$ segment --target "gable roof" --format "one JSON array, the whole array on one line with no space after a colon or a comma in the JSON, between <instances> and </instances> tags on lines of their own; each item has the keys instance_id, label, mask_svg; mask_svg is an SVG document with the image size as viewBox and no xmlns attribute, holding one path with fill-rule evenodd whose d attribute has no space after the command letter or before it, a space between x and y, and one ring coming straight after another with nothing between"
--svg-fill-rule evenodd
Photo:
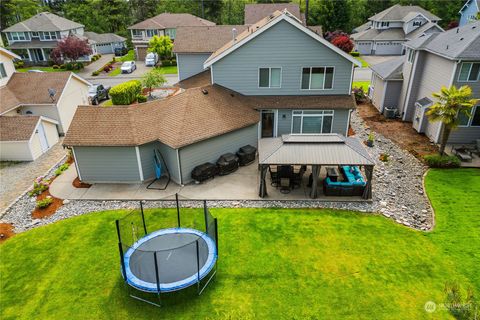
<instances>
[{"instance_id":1,"label":"gable roof","mask_svg":"<svg viewBox=\"0 0 480 320\"><path fill-rule=\"evenodd\" d=\"M75 22L64 18L49 12L41 12L32 17L28 19L13 25L3 30L3 32L14 32L37 31L62 31L71 29L82 28L85 26Z\"/></svg>"},{"instance_id":2,"label":"gable roof","mask_svg":"<svg viewBox=\"0 0 480 320\"><path fill-rule=\"evenodd\" d=\"M187 27L181 27L177 28L173 50L174 53L211 53L217 50L233 38L232 31L234 27L237 31L237 35L247 29L247 26L243 25L213 25L215 26Z\"/></svg>"},{"instance_id":3,"label":"gable roof","mask_svg":"<svg viewBox=\"0 0 480 320\"><path fill-rule=\"evenodd\" d=\"M439 55L448 59L456 60L461 59L467 59L480 60L480 20L472 23L440 33L434 33L426 35L405 43L407 47L418 50L424 50Z\"/></svg>"},{"instance_id":4,"label":"gable roof","mask_svg":"<svg viewBox=\"0 0 480 320\"><path fill-rule=\"evenodd\" d=\"M340 55L355 64L361 66L360 62L359 62L350 55L344 52L311 30L301 24L301 22L295 17L285 10L284 12L276 11L271 15L264 18L255 24L250 26L243 32L238 35L235 40L231 40L222 47L213 53L204 63L204 68L206 68L255 38L281 21L285 21L297 28Z\"/></svg>"},{"instance_id":5,"label":"gable roof","mask_svg":"<svg viewBox=\"0 0 480 320\"><path fill-rule=\"evenodd\" d=\"M406 35L405 37L407 40L416 38L431 29L436 28L436 32L441 32L445 31L437 24L432 22L427 22L427 23L416 29L415 29Z\"/></svg>"},{"instance_id":6,"label":"gable roof","mask_svg":"<svg viewBox=\"0 0 480 320\"><path fill-rule=\"evenodd\" d=\"M20 105L25 105L46 104L51 105L57 102L70 78L74 77L88 85L90 83L71 72L62 72L24 73L14 72L6 85L0 88L0 96L2 97L0 105L0 115ZM50 98L48 89L54 89L56 92L54 101Z\"/></svg>"},{"instance_id":7,"label":"gable roof","mask_svg":"<svg viewBox=\"0 0 480 320\"><path fill-rule=\"evenodd\" d=\"M117 35L113 33L108 33L100 34L93 32L84 32L84 36L90 40L92 40L96 43L98 44L102 44L116 42L122 42L128 40L125 38Z\"/></svg>"},{"instance_id":8,"label":"gable roof","mask_svg":"<svg viewBox=\"0 0 480 320\"><path fill-rule=\"evenodd\" d=\"M371 27L371 23L372 22L368 21L367 22L353 29L353 32L356 33L364 31L370 28Z\"/></svg>"},{"instance_id":9,"label":"gable roof","mask_svg":"<svg viewBox=\"0 0 480 320\"><path fill-rule=\"evenodd\" d=\"M460 10L459 11L460 14L462 14L463 10L469 6L471 2L476 3L477 8L480 10L480 0L467 0Z\"/></svg>"},{"instance_id":10,"label":"gable roof","mask_svg":"<svg viewBox=\"0 0 480 320\"><path fill-rule=\"evenodd\" d=\"M8 57L12 59L21 59L21 57L14 53L2 47L0 47L0 54L1 54Z\"/></svg>"},{"instance_id":11,"label":"gable roof","mask_svg":"<svg viewBox=\"0 0 480 320\"><path fill-rule=\"evenodd\" d=\"M371 70L385 80L403 80L402 70L405 58L405 56L400 56L400 57L377 64L370 66Z\"/></svg>"},{"instance_id":12,"label":"gable roof","mask_svg":"<svg viewBox=\"0 0 480 320\"><path fill-rule=\"evenodd\" d=\"M405 40L405 34L402 28L393 28L389 29L385 29L381 30L377 29L369 29L350 35L350 37L356 41L400 41Z\"/></svg>"},{"instance_id":13,"label":"gable roof","mask_svg":"<svg viewBox=\"0 0 480 320\"><path fill-rule=\"evenodd\" d=\"M139 145L157 140L175 149L259 123L258 112L249 107L242 95L216 85L211 85L206 87L189 89L184 92L165 99L129 106L116 106L105 108L79 107L75 115L64 140L64 145L71 146L130 146ZM202 90L207 90L207 94L203 94Z\"/></svg>"},{"instance_id":14,"label":"gable roof","mask_svg":"<svg viewBox=\"0 0 480 320\"><path fill-rule=\"evenodd\" d=\"M18 115L20 116L0 116L0 141L28 141L32 136L40 120L41 121L45 121L57 124L59 123L57 121L40 116Z\"/></svg>"},{"instance_id":15,"label":"gable roof","mask_svg":"<svg viewBox=\"0 0 480 320\"><path fill-rule=\"evenodd\" d=\"M423 15L429 20L437 21L441 20L440 18L419 6L404 6L397 4L390 7L376 14L368 19L374 21L403 21L404 18L412 12L419 13Z\"/></svg>"},{"instance_id":16,"label":"gable roof","mask_svg":"<svg viewBox=\"0 0 480 320\"><path fill-rule=\"evenodd\" d=\"M304 20L300 12L300 8L298 4L294 3L270 3L266 4L245 4L244 13L244 24L248 25L253 24L268 16L272 14L276 11L281 11L286 10L290 12L294 16L298 19L302 21Z\"/></svg>"},{"instance_id":17,"label":"gable roof","mask_svg":"<svg viewBox=\"0 0 480 320\"><path fill-rule=\"evenodd\" d=\"M175 28L185 26L211 26L215 25L215 23L205 19L186 13L162 13L154 17L150 18L128 27L128 29L158 29Z\"/></svg>"}]
</instances>

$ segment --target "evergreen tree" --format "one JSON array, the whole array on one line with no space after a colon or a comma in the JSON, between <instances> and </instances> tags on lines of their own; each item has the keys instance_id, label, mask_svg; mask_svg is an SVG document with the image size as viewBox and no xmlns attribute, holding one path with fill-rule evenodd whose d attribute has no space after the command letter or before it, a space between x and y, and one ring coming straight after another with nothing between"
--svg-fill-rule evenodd
<instances>
[{"instance_id":1,"label":"evergreen tree","mask_svg":"<svg viewBox=\"0 0 480 320\"><path fill-rule=\"evenodd\" d=\"M308 15L312 18L308 20L312 23L312 19L317 24L322 25L324 31L345 30L350 31L349 8L346 0L322 0L319 6L315 6L311 15Z\"/></svg>"},{"instance_id":2,"label":"evergreen tree","mask_svg":"<svg viewBox=\"0 0 480 320\"><path fill-rule=\"evenodd\" d=\"M19 22L27 19L43 11L47 11L47 8L42 5L42 1L38 0L0 0L0 25L2 30L10 26Z\"/></svg>"}]
</instances>

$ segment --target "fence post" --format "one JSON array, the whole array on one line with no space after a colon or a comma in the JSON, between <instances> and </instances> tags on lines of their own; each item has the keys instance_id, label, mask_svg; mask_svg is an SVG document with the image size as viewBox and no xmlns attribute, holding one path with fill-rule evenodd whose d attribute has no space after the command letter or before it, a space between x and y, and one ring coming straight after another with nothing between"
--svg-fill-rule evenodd
<instances>
[{"instance_id":1,"label":"fence post","mask_svg":"<svg viewBox=\"0 0 480 320\"><path fill-rule=\"evenodd\" d=\"M208 213L207 204L206 200L203 200L204 208L204 214L205 228L207 236L208 234L208 230L209 226L208 221Z\"/></svg>"},{"instance_id":2,"label":"fence post","mask_svg":"<svg viewBox=\"0 0 480 320\"><path fill-rule=\"evenodd\" d=\"M217 253L217 260L219 255L218 240L218 227L217 218L214 218L215 237L215 241Z\"/></svg>"},{"instance_id":3,"label":"fence post","mask_svg":"<svg viewBox=\"0 0 480 320\"><path fill-rule=\"evenodd\" d=\"M142 219L145 235L148 233L147 231L144 215L143 204L141 200L140 202L140 206Z\"/></svg>"},{"instance_id":4,"label":"fence post","mask_svg":"<svg viewBox=\"0 0 480 320\"><path fill-rule=\"evenodd\" d=\"M180 228L181 227L180 214L179 204L178 193L175 194L175 195L177 211L177 216L178 228Z\"/></svg>"},{"instance_id":5,"label":"fence post","mask_svg":"<svg viewBox=\"0 0 480 320\"><path fill-rule=\"evenodd\" d=\"M198 239L196 242L196 247L197 265L197 290L199 296L200 294L200 271L199 254L199 248Z\"/></svg>"}]
</instances>

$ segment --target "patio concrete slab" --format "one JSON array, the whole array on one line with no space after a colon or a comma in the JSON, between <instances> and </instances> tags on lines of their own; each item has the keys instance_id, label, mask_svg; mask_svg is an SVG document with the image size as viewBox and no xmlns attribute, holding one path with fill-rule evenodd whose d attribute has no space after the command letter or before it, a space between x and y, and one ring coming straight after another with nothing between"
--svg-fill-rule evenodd
<instances>
[{"instance_id":1,"label":"patio concrete slab","mask_svg":"<svg viewBox=\"0 0 480 320\"><path fill-rule=\"evenodd\" d=\"M171 181L166 190L154 190L146 188L149 182L138 184L94 184L88 189L73 188L72 181L77 177L76 168L72 166L60 176L56 178L50 187L50 193L54 196L62 199L77 200L169 200L174 199L177 193L181 199L200 200L269 200L311 200L309 196L310 188L307 187L309 170L305 173L302 185L285 194L278 189L270 185L270 179L267 177L267 190L268 196L264 198L258 197L259 176L258 163L256 162L244 167L240 167L235 173L224 176L219 176L200 184L194 183L182 186ZM316 200L349 202L366 201L360 197L327 197L320 193ZM166 181L162 181L154 183L154 186L163 186Z\"/></svg>"}]
</instances>

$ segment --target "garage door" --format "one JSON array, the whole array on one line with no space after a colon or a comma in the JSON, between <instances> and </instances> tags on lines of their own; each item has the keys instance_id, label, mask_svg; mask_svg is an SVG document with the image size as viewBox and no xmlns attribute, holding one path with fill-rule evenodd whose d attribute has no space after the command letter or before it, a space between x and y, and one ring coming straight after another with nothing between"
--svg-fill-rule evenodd
<instances>
[{"instance_id":1,"label":"garage door","mask_svg":"<svg viewBox=\"0 0 480 320\"><path fill-rule=\"evenodd\" d=\"M148 47L136 47L136 60L139 61L144 61L146 56Z\"/></svg>"},{"instance_id":2,"label":"garage door","mask_svg":"<svg viewBox=\"0 0 480 320\"><path fill-rule=\"evenodd\" d=\"M376 42L376 49L375 54L378 55L401 55L402 53L403 45L402 47L402 42Z\"/></svg>"},{"instance_id":3,"label":"garage door","mask_svg":"<svg viewBox=\"0 0 480 320\"><path fill-rule=\"evenodd\" d=\"M98 44L96 45L97 49L97 52L101 54L108 54L113 53L113 51L111 43L108 43L104 44Z\"/></svg>"},{"instance_id":4,"label":"garage door","mask_svg":"<svg viewBox=\"0 0 480 320\"><path fill-rule=\"evenodd\" d=\"M355 45L355 49L359 52L361 53L359 54L367 55L371 54L372 42L357 42Z\"/></svg>"}]
</instances>

